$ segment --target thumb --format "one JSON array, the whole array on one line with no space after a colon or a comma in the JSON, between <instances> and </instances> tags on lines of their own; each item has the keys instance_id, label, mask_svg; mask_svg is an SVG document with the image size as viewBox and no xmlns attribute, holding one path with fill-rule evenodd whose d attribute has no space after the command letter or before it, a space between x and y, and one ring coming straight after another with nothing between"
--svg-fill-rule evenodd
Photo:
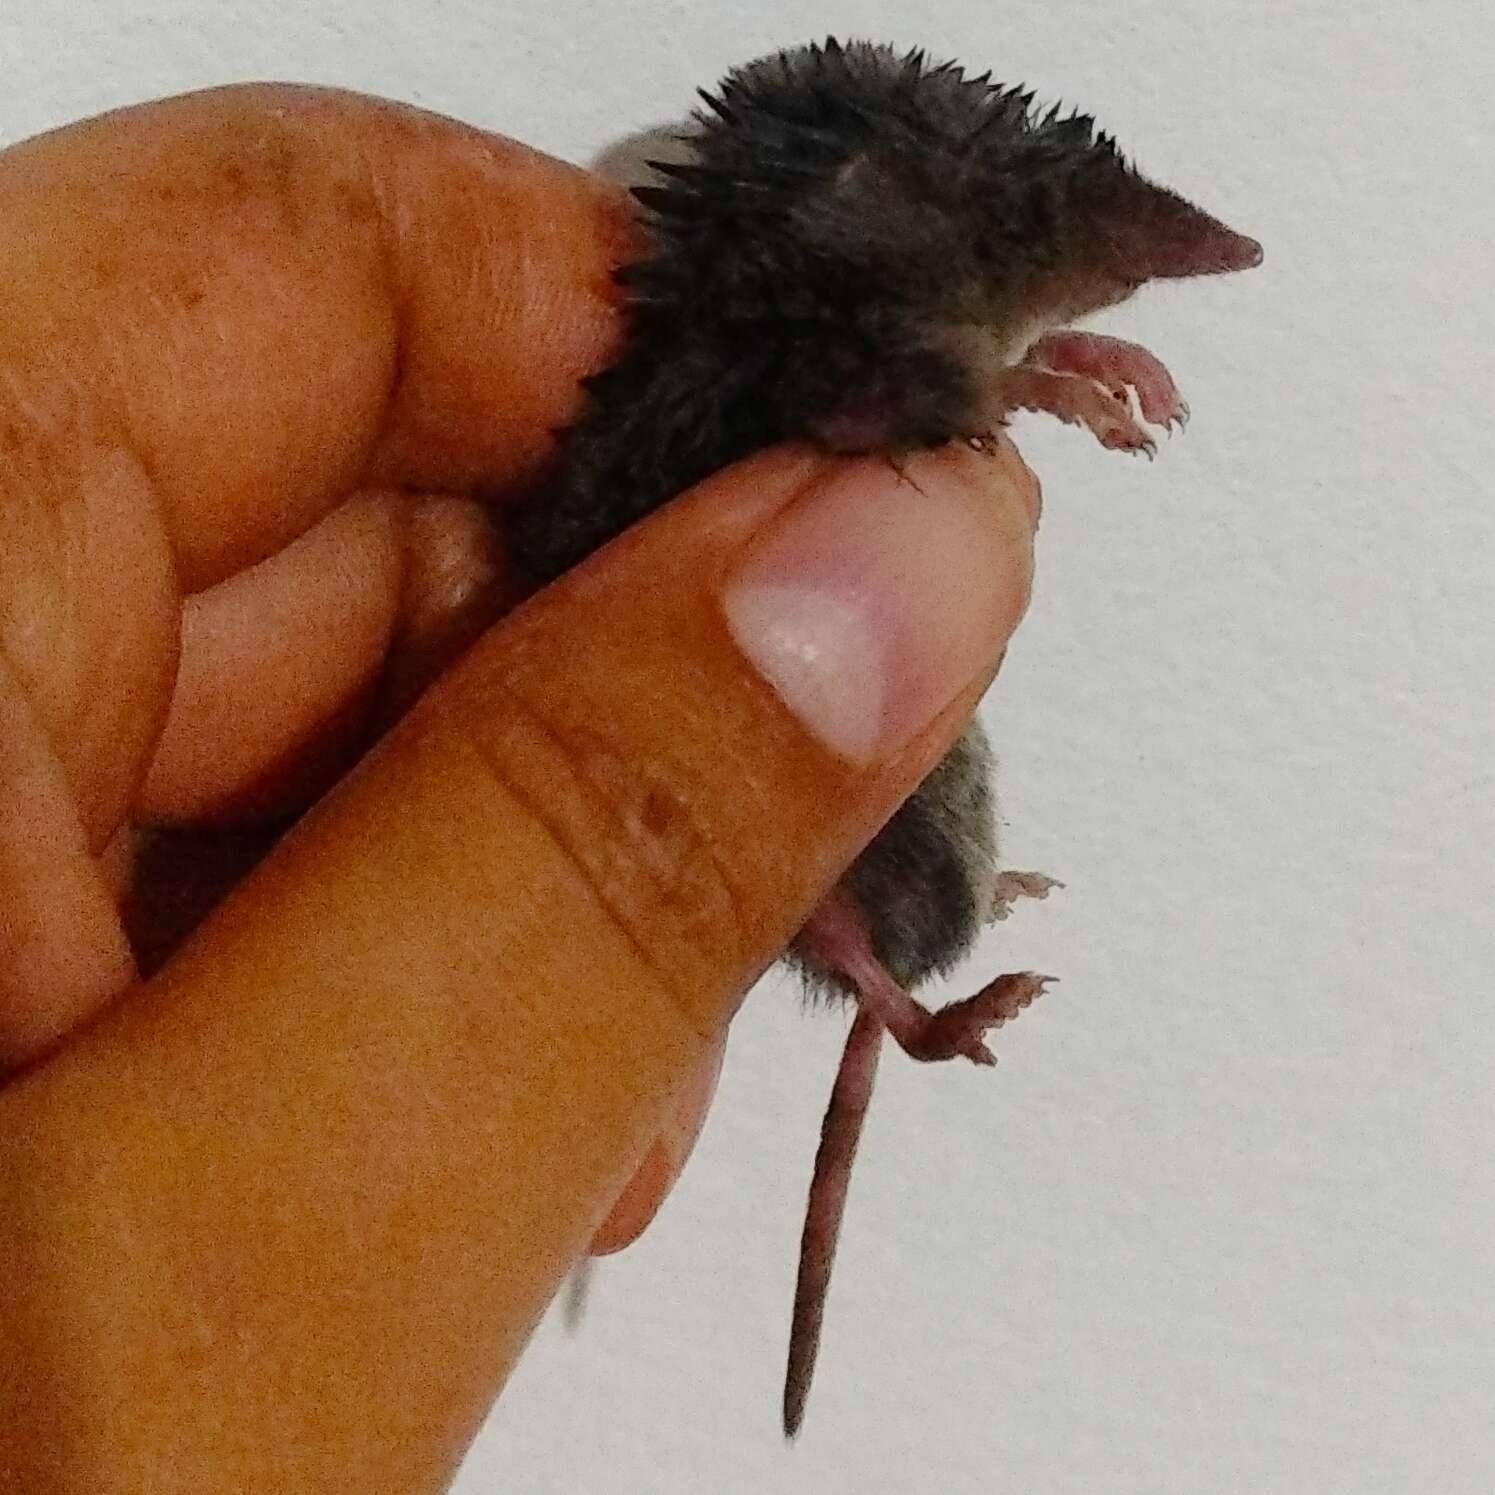
<instances>
[{"instance_id":1,"label":"thumb","mask_svg":"<svg viewBox=\"0 0 1495 1495\"><path fill-rule=\"evenodd\" d=\"M17 1206L0 1217L0 1258L16 1262L0 1325L0 1412L28 1457L107 1471L112 1487L275 1488L293 1459L297 1489L441 1489L567 1267L578 1256L752 979L782 951L818 898L960 732L1027 601L1037 487L1008 446L996 461L954 448L892 468L778 450L724 473L638 527L496 627L216 913L158 977L65 1050L0 1092L0 1185Z\"/></svg>"},{"instance_id":2,"label":"thumb","mask_svg":"<svg viewBox=\"0 0 1495 1495\"><path fill-rule=\"evenodd\" d=\"M951 449L898 471L884 461L831 462L805 450L783 449L730 470L635 529L516 613L493 642L505 657L477 656L448 685L471 699L494 774L545 826L591 901L585 937L599 921L614 928L648 969L651 984L704 1036L721 1024L737 994L786 946L812 906L943 753L964 725L1027 601L1033 524L1027 486L976 453Z\"/></svg>"}]
</instances>

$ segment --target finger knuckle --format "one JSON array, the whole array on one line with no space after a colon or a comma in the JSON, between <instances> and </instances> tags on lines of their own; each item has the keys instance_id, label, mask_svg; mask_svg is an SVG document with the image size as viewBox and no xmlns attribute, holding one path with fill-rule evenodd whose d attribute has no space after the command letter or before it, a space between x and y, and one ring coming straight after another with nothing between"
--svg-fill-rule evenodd
<instances>
[{"instance_id":1,"label":"finger knuckle","mask_svg":"<svg viewBox=\"0 0 1495 1495\"><path fill-rule=\"evenodd\" d=\"M658 756L633 751L602 728L561 727L529 703L518 702L480 747L490 769L538 823L578 877L599 917L617 929L687 1010L698 1006L702 984L720 979L741 963L745 942L739 901L728 871L729 862L693 792Z\"/></svg>"}]
</instances>

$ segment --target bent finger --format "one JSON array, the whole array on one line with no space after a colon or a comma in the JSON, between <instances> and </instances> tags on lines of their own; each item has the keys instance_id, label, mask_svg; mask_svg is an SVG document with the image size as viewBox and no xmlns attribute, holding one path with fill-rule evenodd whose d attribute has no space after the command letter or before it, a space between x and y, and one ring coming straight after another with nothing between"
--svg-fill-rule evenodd
<instances>
[{"instance_id":1,"label":"bent finger","mask_svg":"<svg viewBox=\"0 0 1495 1495\"><path fill-rule=\"evenodd\" d=\"M577 380L600 362L616 334L616 292L610 277L633 227L616 188L516 143L416 109L331 89L243 84L121 110L41 136L0 153L0 243L7 266L0 357L16 400L17 436L35 443L60 434L51 416L112 428L151 476L183 590L190 593L272 553L304 530L378 461L386 481L438 489L505 486L531 477L578 401Z\"/></svg>"},{"instance_id":2,"label":"bent finger","mask_svg":"<svg viewBox=\"0 0 1495 1495\"><path fill-rule=\"evenodd\" d=\"M580 398L577 380L602 362L618 330L611 274L633 223L614 188L514 143L414 109L329 90L255 84L191 95L109 114L0 151L0 412L0 645L56 752L91 849L100 850L127 814L169 705L183 601L278 553L326 517L356 488L373 485L501 494L534 481Z\"/></svg>"}]
</instances>

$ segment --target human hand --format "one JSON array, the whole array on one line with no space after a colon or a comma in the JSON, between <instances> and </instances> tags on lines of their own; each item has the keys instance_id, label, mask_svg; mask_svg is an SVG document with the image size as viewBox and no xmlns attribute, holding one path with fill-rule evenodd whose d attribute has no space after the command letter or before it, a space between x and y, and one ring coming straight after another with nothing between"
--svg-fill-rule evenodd
<instances>
[{"instance_id":1,"label":"human hand","mask_svg":"<svg viewBox=\"0 0 1495 1495\"><path fill-rule=\"evenodd\" d=\"M541 482L554 438L619 333L609 271L630 245L630 219L611 188L517 146L411 110L324 91L249 87L172 100L74 127L0 155L0 846L0 1056L28 1067L0 1095L0 1168L8 1200L0 1257L20 1265L0 1321L0 1407L25 1488L257 1488L438 1488L570 1261L632 1238L657 1208L699 1127L734 1004L837 875L954 738L984 688L1027 601L1037 490L1016 456L946 452L914 462L915 495L885 467L778 450L713 479L490 630L148 983L137 985L136 951L169 945L166 893L202 876L201 843L174 836L135 866L138 824L276 824L305 806L430 675L515 599L481 511Z\"/></svg>"}]
</instances>

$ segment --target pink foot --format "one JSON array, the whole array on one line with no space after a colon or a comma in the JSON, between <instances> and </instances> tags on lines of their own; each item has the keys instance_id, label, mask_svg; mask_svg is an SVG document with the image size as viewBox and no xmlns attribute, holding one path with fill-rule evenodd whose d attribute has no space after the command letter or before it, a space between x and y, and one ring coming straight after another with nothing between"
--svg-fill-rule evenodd
<instances>
[{"instance_id":1,"label":"pink foot","mask_svg":"<svg viewBox=\"0 0 1495 1495\"><path fill-rule=\"evenodd\" d=\"M896 982L873 952L858 912L841 897L833 893L817 910L798 937L798 945L820 965L841 975L854 989L860 1010L874 1015L907 1055L922 1062L937 1062L963 1056L979 1065L995 1065L995 1057L984 1041L986 1032L1010 1020L1042 993L1054 978L1028 973L1001 975L971 998L956 1002L932 1013Z\"/></svg>"},{"instance_id":2,"label":"pink foot","mask_svg":"<svg viewBox=\"0 0 1495 1495\"><path fill-rule=\"evenodd\" d=\"M1064 888L1062 883L1043 874L1008 870L998 874L992 886L988 917L988 922L1000 922L1008 917L1013 903L1021 898L1044 899L1051 890Z\"/></svg>"},{"instance_id":3,"label":"pink foot","mask_svg":"<svg viewBox=\"0 0 1495 1495\"><path fill-rule=\"evenodd\" d=\"M981 1065L995 1065L996 1058L983 1040L986 1032L1011 1020L1045 991L1054 978L1027 972L999 976L970 998L949 1004L924 1018L923 1022L905 1035L889 1029L907 1055L923 1062L936 1062L962 1055Z\"/></svg>"},{"instance_id":4,"label":"pink foot","mask_svg":"<svg viewBox=\"0 0 1495 1495\"><path fill-rule=\"evenodd\" d=\"M1005 409L1025 409L1050 413L1066 423L1084 425L1105 448L1145 453L1151 458L1155 453L1157 443L1133 415L1124 388L1120 396L1090 376L1055 371L1026 363L1009 368L1002 377L999 396Z\"/></svg>"},{"instance_id":5,"label":"pink foot","mask_svg":"<svg viewBox=\"0 0 1495 1495\"><path fill-rule=\"evenodd\" d=\"M1119 400L1127 402L1129 389L1135 390L1141 414L1148 422L1170 428L1176 420L1182 428L1187 422L1189 410L1166 367L1144 347L1124 340L1086 332L1059 332L1043 338L1030 349L1024 362L1058 373L1074 374L1097 381Z\"/></svg>"}]
</instances>

